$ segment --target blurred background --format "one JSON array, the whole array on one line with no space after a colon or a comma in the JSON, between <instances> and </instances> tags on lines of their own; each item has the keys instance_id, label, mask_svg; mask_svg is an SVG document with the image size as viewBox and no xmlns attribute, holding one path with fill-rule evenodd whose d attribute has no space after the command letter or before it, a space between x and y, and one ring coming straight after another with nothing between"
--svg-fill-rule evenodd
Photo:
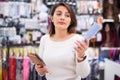
<instances>
[{"instance_id":1,"label":"blurred background","mask_svg":"<svg viewBox=\"0 0 120 80\"><path fill-rule=\"evenodd\" d=\"M49 24L50 18L49 13L51 9L52 6L60 2L61 1L63 1L69 4L73 9L76 15L78 24L76 29L78 34L84 34L91 27L93 23L97 23L101 26L102 26L101 30L90 40L90 44L88 49L86 52L89 56L89 63L91 67L91 72L89 76L82 80L120 80L120 0L0 0L0 80L41 80L41 79L36 72L34 67L34 63L27 57L27 54L33 53L37 53L39 52L38 47L40 43L40 39L44 34L48 33L49 28L50 26L50 22Z\"/></svg>"}]
</instances>

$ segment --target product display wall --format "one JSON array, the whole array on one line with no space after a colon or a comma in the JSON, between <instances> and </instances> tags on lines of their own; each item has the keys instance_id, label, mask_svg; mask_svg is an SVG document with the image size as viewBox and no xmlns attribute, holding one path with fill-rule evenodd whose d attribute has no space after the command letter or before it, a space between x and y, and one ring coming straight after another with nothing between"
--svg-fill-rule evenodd
<instances>
[{"instance_id":1,"label":"product display wall","mask_svg":"<svg viewBox=\"0 0 120 80\"><path fill-rule=\"evenodd\" d=\"M40 53L34 48L37 48L37 50L40 43L39 43L41 36L47 33L50 26L49 25L49 12L53 5L59 2L60 0L44 0L41 2L42 0L38 0L32 1L28 0L22 1L18 0L14 1L8 1L0 0L0 45L0 49L2 49L1 53L0 62L0 70L1 72L1 67L2 65L3 66L3 70L0 74L0 78L9 78L5 76L7 76L11 74L7 74L7 72L10 66L6 65L9 63L10 58L10 62L14 57L14 61L20 63L19 58L22 60L27 59L26 54L31 53ZM119 62L119 58L118 57L119 53L118 52L116 56L110 56L112 55L114 50L118 49L119 51L119 46L118 42L120 42L119 36L120 30L116 30L116 26L114 22L114 19L110 19L106 18L104 20L103 13L103 0L61 0L63 1L67 2L73 9L76 15L78 23L77 28L77 30L78 34L82 34L86 32L91 26L94 22L95 22L103 26L102 30L101 30L95 35L93 39L90 40L90 46L88 50L87 49L87 53L89 56L89 60L91 67L91 74L86 78L87 80L96 79L103 80L104 76L99 73L103 73L104 69L103 67L104 61L105 63L104 58L107 58L113 61ZM105 34L103 31L104 28L106 23L108 23L110 27L111 30L112 28L112 38L109 37L110 41L109 43L113 44L115 44L111 46L107 44L108 39L103 39L103 36L105 36ZM31 62L26 62L29 64L24 64L24 62L23 61L22 65L26 65L33 71L31 72L33 76L29 77L31 76L26 75L26 79L31 78L31 80L38 80L37 76L36 78L37 73L35 71L34 64ZM23 68L19 68L24 66L19 66L16 64L12 64L15 66L16 70L16 74L14 74L14 77L17 76L17 78L20 78L19 73L20 72L20 74L25 74L24 71L27 71ZM100 48L105 47L109 48L107 51L103 51L105 50ZM2 73L4 74L4 77L1 77ZM4 63L1 65L1 60ZM113 32L117 32L114 34L113 36ZM120 29L118 26L117 29ZM21 78L25 78L25 75L24 77ZM119 24L116 25L119 26ZM117 40L112 40L115 39ZM26 49L27 46L27 51ZM113 48L112 50L110 49Z\"/></svg>"}]
</instances>

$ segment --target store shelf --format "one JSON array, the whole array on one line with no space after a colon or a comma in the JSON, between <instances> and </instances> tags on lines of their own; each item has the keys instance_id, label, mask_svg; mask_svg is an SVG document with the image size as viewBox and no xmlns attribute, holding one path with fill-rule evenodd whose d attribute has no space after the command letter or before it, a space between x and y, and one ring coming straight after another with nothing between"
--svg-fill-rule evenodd
<instances>
[{"instance_id":1,"label":"store shelf","mask_svg":"<svg viewBox=\"0 0 120 80\"><path fill-rule=\"evenodd\" d=\"M112 19L103 19L103 23L106 22L114 22L114 20Z\"/></svg>"},{"instance_id":2,"label":"store shelf","mask_svg":"<svg viewBox=\"0 0 120 80\"><path fill-rule=\"evenodd\" d=\"M104 50L109 50L113 49L116 50L120 50L120 47L102 47L99 49Z\"/></svg>"},{"instance_id":3,"label":"store shelf","mask_svg":"<svg viewBox=\"0 0 120 80\"><path fill-rule=\"evenodd\" d=\"M108 59L105 59L105 75L103 76L105 76L104 80L115 80L115 75L119 76L120 78L120 64L117 63Z\"/></svg>"}]
</instances>

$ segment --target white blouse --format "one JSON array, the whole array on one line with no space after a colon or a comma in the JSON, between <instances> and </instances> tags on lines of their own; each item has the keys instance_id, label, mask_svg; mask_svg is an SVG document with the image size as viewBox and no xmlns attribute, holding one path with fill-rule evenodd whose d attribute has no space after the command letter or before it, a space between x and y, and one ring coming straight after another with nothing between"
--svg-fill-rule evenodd
<instances>
[{"instance_id":1,"label":"white blouse","mask_svg":"<svg viewBox=\"0 0 120 80\"><path fill-rule=\"evenodd\" d=\"M46 74L46 76L47 80L76 80L78 76L82 77L83 78L87 77L90 72L90 67L87 59L86 59L83 61L78 63L76 57L76 55L74 47L76 46L75 41L78 40L84 40L83 36L77 34L70 38L64 41L60 41L58 42L51 40L49 34L45 34L47 35L42 36L40 43L40 47L39 48L40 52L39 54L42 59L43 57L44 62L45 62L48 69L49 73Z\"/></svg>"}]
</instances>

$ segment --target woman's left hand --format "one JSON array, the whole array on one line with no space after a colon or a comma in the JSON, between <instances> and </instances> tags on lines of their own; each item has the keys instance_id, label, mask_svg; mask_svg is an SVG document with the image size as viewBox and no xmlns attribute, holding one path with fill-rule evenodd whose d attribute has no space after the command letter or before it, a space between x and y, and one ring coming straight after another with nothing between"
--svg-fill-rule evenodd
<instances>
[{"instance_id":1,"label":"woman's left hand","mask_svg":"<svg viewBox=\"0 0 120 80\"><path fill-rule=\"evenodd\" d=\"M86 37L85 40L85 42L79 41L78 40L74 43L78 46L74 48L76 49L77 52L77 56L80 58L83 58L85 56L85 52L87 49L89 45L89 41Z\"/></svg>"}]
</instances>

